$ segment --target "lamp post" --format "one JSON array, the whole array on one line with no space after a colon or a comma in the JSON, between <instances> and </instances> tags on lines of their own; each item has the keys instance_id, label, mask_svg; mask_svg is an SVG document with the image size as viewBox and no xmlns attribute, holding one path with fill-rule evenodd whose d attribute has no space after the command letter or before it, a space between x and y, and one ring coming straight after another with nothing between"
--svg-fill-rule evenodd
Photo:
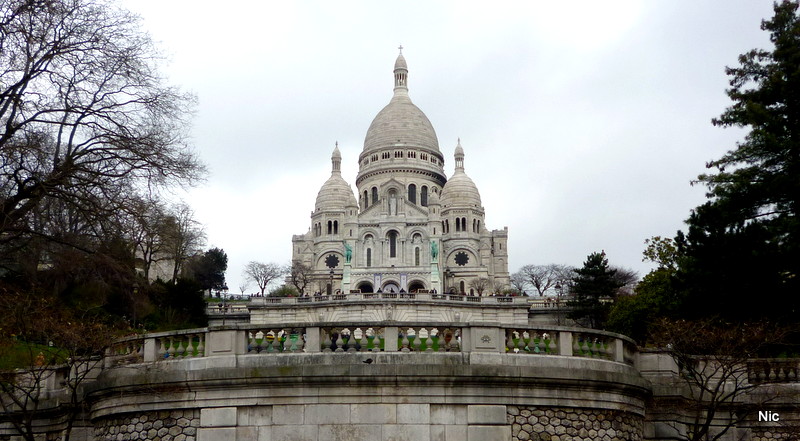
<instances>
[{"instance_id":1,"label":"lamp post","mask_svg":"<svg viewBox=\"0 0 800 441\"><path fill-rule=\"evenodd\" d=\"M556 310L556 323L560 326L562 323L562 318L561 314L562 314L560 306L562 292L561 289L562 288L561 284L557 282L555 286L556 292L556 300L555 304Z\"/></svg>"},{"instance_id":2,"label":"lamp post","mask_svg":"<svg viewBox=\"0 0 800 441\"><path fill-rule=\"evenodd\" d=\"M139 286L138 282L134 281L133 288L133 295L131 309L132 307L133 318L133 322L132 324L134 328L136 327L137 319L137 302L138 296Z\"/></svg>"},{"instance_id":3,"label":"lamp post","mask_svg":"<svg viewBox=\"0 0 800 441\"><path fill-rule=\"evenodd\" d=\"M449 295L449 291L448 287L449 283L449 278L453 276L453 274L450 269L449 267L445 267L444 273L445 277L445 282L444 293Z\"/></svg>"}]
</instances>

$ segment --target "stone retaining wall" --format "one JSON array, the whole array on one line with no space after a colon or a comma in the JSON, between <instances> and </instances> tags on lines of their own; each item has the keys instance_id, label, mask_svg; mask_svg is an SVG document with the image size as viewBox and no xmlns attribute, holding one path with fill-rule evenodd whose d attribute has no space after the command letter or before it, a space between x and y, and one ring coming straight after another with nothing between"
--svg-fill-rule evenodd
<instances>
[{"instance_id":1,"label":"stone retaining wall","mask_svg":"<svg viewBox=\"0 0 800 441\"><path fill-rule=\"evenodd\" d=\"M150 412L133 415L128 415L100 420L95 423L95 430L94 441L196 441L197 433L200 423L200 411L196 409Z\"/></svg>"},{"instance_id":2,"label":"stone retaining wall","mask_svg":"<svg viewBox=\"0 0 800 441\"><path fill-rule=\"evenodd\" d=\"M637 441L643 439L643 421L641 417L632 413L620 411L594 409L529 407L507 406L507 413L512 432L512 441Z\"/></svg>"}]
</instances>

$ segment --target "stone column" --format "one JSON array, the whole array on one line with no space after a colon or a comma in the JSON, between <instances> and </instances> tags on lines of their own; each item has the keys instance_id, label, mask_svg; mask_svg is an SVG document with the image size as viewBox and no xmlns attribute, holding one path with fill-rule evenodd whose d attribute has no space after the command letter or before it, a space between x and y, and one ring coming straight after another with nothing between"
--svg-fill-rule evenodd
<instances>
[{"instance_id":1,"label":"stone column","mask_svg":"<svg viewBox=\"0 0 800 441\"><path fill-rule=\"evenodd\" d=\"M398 334L399 330L397 326L385 326L384 329L384 352L398 352Z\"/></svg>"},{"instance_id":2,"label":"stone column","mask_svg":"<svg viewBox=\"0 0 800 441\"><path fill-rule=\"evenodd\" d=\"M572 349L573 341L573 337L571 331L559 331L558 346L559 344L559 355L568 356L573 356L573 347Z\"/></svg>"},{"instance_id":3,"label":"stone column","mask_svg":"<svg viewBox=\"0 0 800 441\"><path fill-rule=\"evenodd\" d=\"M344 294L350 294L351 285L350 287L351 280L351 263L346 261L343 271L341 286L342 292Z\"/></svg>"}]
</instances>

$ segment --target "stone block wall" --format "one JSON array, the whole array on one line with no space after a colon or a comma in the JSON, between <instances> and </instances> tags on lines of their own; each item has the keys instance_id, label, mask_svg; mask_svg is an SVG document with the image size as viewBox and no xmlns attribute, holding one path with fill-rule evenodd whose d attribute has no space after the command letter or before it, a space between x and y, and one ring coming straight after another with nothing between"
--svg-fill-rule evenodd
<instances>
[{"instance_id":1,"label":"stone block wall","mask_svg":"<svg viewBox=\"0 0 800 441\"><path fill-rule=\"evenodd\" d=\"M627 412L591 409L489 405L403 404L375 403L371 404L320 404L228 407L151 412L104 419L95 422L95 441L234 441L238 440L307 441L505 441L642 441L642 417Z\"/></svg>"},{"instance_id":2,"label":"stone block wall","mask_svg":"<svg viewBox=\"0 0 800 441\"><path fill-rule=\"evenodd\" d=\"M274 441L496 441L509 441L511 430L506 418L506 406L492 405L400 404L387 403L333 404L299 404L264 406L251 406L202 409L197 441L269 440Z\"/></svg>"},{"instance_id":3,"label":"stone block wall","mask_svg":"<svg viewBox=\"0 0 800 441\"><path fill-rule=\"evenodd\" d=\"M640 416L627 412L607 410L568 408L556 408L507 406L507 412L508 420L511 425L512 441L638 441L643 439L643 420Z\"/></svg>"},{"instance_id":4,"label":"stone block wall","mask_svg":"<svg viewBox=\"0 0 800 441\"><path fill-rule=\"evenodd\" d=\"M94 441L197 441L197 432L200 425L200 411L195 409L164 411L140 413L105 419L95 422L95 428Z\"/></svg>"}]
</instances>

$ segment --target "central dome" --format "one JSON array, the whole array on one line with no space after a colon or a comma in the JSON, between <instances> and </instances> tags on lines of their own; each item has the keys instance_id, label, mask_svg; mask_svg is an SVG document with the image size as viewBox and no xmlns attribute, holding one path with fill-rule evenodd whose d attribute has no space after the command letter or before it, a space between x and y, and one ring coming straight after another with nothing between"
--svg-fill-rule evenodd
<instances>
[{"instance_id":1,"label":"central dome","mask_svg":"<svg viewBox=\"0 0 800 441\"><path fill-rule=\"evenodd\" d=\"M431 123L424 113L415 105L411 101L407 94L395 94L389 104L379 112L372 122L365 137L363 153L396 146L399 144L427 149L433 152L439 153L438 139Z\"/></svg>"},{"instance_id":2,"label":"central dome","mask_svg":"<svg viewBox=\"0 0 800 441\"><path fill-rule=\"evenodd\" d=\"M370 125L365 138L362 158L371 152L387 148L393 148L399 145L420 148L441 155L436 134L432 125L427 116L409 99L407 86L408 70L406 61L401 52L396 61L394 68L394 95L389 103L379 112Z\"/></svg>"}]
</instances>

